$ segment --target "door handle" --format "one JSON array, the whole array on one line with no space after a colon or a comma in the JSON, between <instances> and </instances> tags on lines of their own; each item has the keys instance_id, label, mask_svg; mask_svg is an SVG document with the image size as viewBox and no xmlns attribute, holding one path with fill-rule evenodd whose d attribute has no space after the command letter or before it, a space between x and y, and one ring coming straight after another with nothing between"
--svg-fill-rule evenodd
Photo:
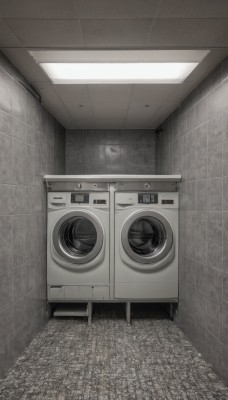
<instances>
[{"instance_id":1,"label":"door handle","mask_svg":"<svg viewBox=\"0 0 228 400\"><path fill-rule=\"evenodd\" d=\"M118 203L116 204L120 207L124 207L122 208L132 206L135 204L133 203Z\"/></svg>"}]
</instances>

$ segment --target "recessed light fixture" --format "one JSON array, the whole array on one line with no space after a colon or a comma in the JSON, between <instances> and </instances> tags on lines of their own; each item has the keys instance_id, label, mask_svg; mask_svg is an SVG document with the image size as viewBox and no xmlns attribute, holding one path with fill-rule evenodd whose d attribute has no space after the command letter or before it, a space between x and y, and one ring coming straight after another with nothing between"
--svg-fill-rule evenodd
<instances>
[{"instance_id":1,"label":"recessed light fixture","mask_svg":"<svg viewBox=\"0 0 228 400\"><path fill-rule=\"evenodd\" d=\"M54 84L154 84L175 84L182 83L198 64L209 52L201 50L177 51L154 51L150 50L136 51L122 51L30 51L30 53L39 64Z\"/></svg>"},{"instance_id":2,"label":"recessed light fixture","mask_svg":"<svg viewBox=\"0 0 228 400\"><path fill-rule=\"evenodd\" d=\"M87 84L116 83L120 84L137 83L182 83L198 64L199 63L166 63L41 63L40 65L44 70L54 84Z\"/></svg>"}]
</instances>

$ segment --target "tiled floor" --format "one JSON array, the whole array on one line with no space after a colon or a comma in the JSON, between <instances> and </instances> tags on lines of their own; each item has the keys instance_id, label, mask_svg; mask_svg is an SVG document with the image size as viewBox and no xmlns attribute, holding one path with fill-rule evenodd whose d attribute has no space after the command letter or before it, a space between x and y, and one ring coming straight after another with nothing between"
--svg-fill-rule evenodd
<instances>
[{"instance_id":1,"label":"tiled floor","mask_svg":"<svg viewBox=\"0 0 228 400\"><path fill-rule=\"evenodd\" d=\"M116 305L115 309L110 305L106 305L102 310L97 306L92 326L88 327L86 321L82 319L52 319L42 333L38 335L11 370L8 376L0 385L0 400L11 400L99 400L158 400L162 399L173 400L228 400L228 389L223 385L198 353L186 339L181 331L168 319L159 313L149 312L142 314L136 307L131 326L127 326L123 316L123 312L120 305Z\"/></svg>"}]
</instances>

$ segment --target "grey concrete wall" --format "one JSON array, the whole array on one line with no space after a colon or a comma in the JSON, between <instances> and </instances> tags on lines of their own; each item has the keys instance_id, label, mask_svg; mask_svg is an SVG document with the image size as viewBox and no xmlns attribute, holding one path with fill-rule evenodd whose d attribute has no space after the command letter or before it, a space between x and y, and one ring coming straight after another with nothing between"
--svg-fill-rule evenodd
<instances>
[{"instance_id":1,"label":"grey concrete wall","mask_svg":"<svg viewBox=\"0 0 228 400\"><path fill-rule=\"evenodd\" d=\"M162 126L163 131L156 135L156 173L166 174L181 173L183 178L180 188L180 278L179 291L180 297L179 312L177 322L206 359L212 364L216 372L228 383L228 60L226 59L182 104L165 122Z\"/></svg>"},{"instance_id":2,"label":"grey concrete wall","mask_svg":"<svg viewBox=\"0 0 228 400\"><path fill-rule=\"evenodd\" d=\"M66 174L148 174L155 174L155 136L153 130L77 130L66 130Z\"/></svg>"},{"instance_id":3,"label":"grey concrete wall","mask_svg":"<svg viewBox=\"0 0 228 400\"><path fill-rule=\"evenodd\" d=\"M47 318L46 305L46 192L42 178L43 174L64 173L65 158L65 131L40 104L19 82L26 82L21 75L8 61L4 56L0 53L0 378L4 376L8 369L44 324Z\"/></svg>"}]
</instances>

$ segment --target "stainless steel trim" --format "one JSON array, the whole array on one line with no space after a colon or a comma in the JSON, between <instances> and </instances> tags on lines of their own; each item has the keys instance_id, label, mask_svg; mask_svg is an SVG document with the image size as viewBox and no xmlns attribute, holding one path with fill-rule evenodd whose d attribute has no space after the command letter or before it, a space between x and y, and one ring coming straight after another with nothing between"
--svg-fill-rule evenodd
<instances>
[{"instance_id":1,"label":"stainless steel trim","mask_svg":"<svg viewBox=\"0 0 228 400\"><path fill-rule=\"evenodd\" d=\"M177 190L177 183L175 182L163 182L165 181L157 182L151 182L153 181L143 182L138 181L136 182L117 182L116 185L116 191L126 191L124 192L133 191L146 191L167 192L176 192Z\"/></svg>"},{"instance_id":2,"label":"stainless steel trim","mask_svg":"<svg viewBox=\"0 0 228 400\"><path fill-rule=\"evenodd\" d=\"M108 183L115 182L143 182L141 181L148 182L181 182L181 175L134 175L118 174L116 175L108 174L106 175L45 175L43 180L47 183L54 182L76 182L74 183L81 182L104 182Z\"/></svg>"},{"instance_id":3,"label":"stainless steel trim","mask_svg":"<svg viewBox=\"0 0 228 400\"><path fill-rule=\"evenodd\" d=\"M96 257L100 251L102 247L104 239L104 234L103 229L98 219L94 216L84 211L79 210L77 211L70 212L61 217L56 224L53 230L52 239L54 247L57 253L65 260L73 264L83 264L87 263ZM68 252L66 250L61 243L61 239L59 233L62 226L66 221L78 217L82 217L89 220L94 226L96 230L97 234L97 238L96 243L94 247L91 252L84 256L77 257L72 255Z\"/></svg>"},{"instance_id":4,"label":"stainless steel trim","mask_svg":"<svg viewBox=\"0 0 228 400\"><path fill-rule=\"evenodd\" d=\"M165 217L159 213L155 211L143 211L139 210L130 216L126 221L122 229L121 235L121 239L122 245L125 251L130 258L137 262L141 264L152 264L157 262L164 258L168 254L172 247L173 243L173 234L172 229L169 223ZM143 256L135 252L132 248L129 243L128 234L129 230L133 223L137 220L142 217L147 218L150 220L154 220L162 225L164 229L165 233L165 240L163 245L160 250L153 255L149 256L147 255Z\"/></svg>"},{"instance_id":5,"label":"stainless steel trim","mask_svg":"<svg viewBox=\"0 0 228 400\"><path fill-rule=\"evenodd\" d=\"M104 191L104 192L109 190L109 184L106 182L83 182L71 181L73 182L61 180L63 181L55 181L47 182L47 187L49 192L64 192L85 191L91 191L89 192L98 191ZM80 182L80 186L79 188L79 184Z\"/></svg>"}]
</instances>

